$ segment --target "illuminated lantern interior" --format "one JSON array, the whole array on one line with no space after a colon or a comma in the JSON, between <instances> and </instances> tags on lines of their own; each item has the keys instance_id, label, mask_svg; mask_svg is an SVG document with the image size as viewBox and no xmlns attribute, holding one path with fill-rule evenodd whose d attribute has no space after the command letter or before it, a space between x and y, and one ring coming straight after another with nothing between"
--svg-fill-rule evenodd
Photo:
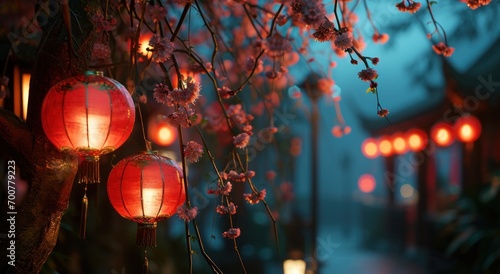
<instances>
[{"instance_id":1,"label":"illuminated lantern interior","mask_svg":"<svg viewBox=\"0 0 500 274\"><path fill-rule=\"evenodd\" d=\"M370 193L374 191L376 186L376 181L374 177L370 174L364 174L360 176L358 180L358 187L361 192L366 193Z\"/></svg>"},{"instance_id":2,"label":"illuminated lantern interior","mask_svg":"<svg viewBox=\"0 0 500 274\"><path fill-rule=\"evenodd\" d=\"M370 158L375 158L377 157L379 153L378 146L376 140L372 138L367 138L362 144L362 152L365 157Z\"/></svg>"},{"instance_id":3,"label":"illuminated lantern interior","mask_svg":"<svg viewBox=\"0 0 500 274\"><path fill-rule=\"evenodd\" d=\"M470 116L465 116L458 119L457 120L454 127L456 136L459 141L467 143L476 141L479 137L481 133L481 123L476 117L468 115Z\"/></svg>"},{"instance_id":4,"label":"illuminated lantern interior","mask_svg":"<svg viewBox=\"0 0 500 274\"><path fill-rule=\"evenodd\" d=\"M442 122L435 124L431 130L431 137L434 142L438 145L444 147L451 145L454 141L453 127L450 125Z\"/></svg>"}]
</instances>

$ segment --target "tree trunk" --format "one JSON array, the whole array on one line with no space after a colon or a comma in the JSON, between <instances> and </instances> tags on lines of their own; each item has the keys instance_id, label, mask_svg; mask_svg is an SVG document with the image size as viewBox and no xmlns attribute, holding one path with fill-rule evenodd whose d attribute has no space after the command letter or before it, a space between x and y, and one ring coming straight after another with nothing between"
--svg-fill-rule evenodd
<instances>
[{"instance_id":1,"label":"tree trunk","mask_svg":"<svg viewBox=\"0 0 500 274\"><path fill-rule=\"evenodd\" d=\"M78 161L77 157L73 155L62 154L48 141L42 129L40 113L43 99L51 86L68 77L82 72L87 69L94 40L96 36L92 25L81 1L48 1L52 4L59 5L57 11L47 17L47 21L43 27L43 37L38 47L30 84L29 111L26 124L9 112L0 108L0 149L4 150L14 161L29 183L29 189L21 205L16 205L15 226L15 238L7 239L8 247L14 240L15 254L15 267L7 263L12 260L7 256L13 252L3 247L0 253L0 273L38 273L55 246L63 213L67 208L74 178L77 171ZM69 51L67 42L70 38L63 18L64 2L69 3L71 10L73 50ZM12 226L4 221L9 217L5 208L2 212L2 233L8 232Z\"/></svg>"}]
</instances>

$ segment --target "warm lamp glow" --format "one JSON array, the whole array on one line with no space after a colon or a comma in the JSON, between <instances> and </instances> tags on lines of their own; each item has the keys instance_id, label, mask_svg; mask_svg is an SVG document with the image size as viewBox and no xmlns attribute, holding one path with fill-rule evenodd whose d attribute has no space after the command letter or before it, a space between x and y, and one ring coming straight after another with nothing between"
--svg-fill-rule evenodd
<instances>
[{"instance_id":1,"label":"warm lamp glow","mask_svg":"<svg viewBox=\"0 0 500 274\"><path fill-rule=\"evenodd\" d=\"M434 125L432 129L431 130L431 137L434 142L438 145L444 147L448 146L452 144L454 140L453 130L452 126L446 123L439 123L435 125Z\"/></svg>"},{"instance_id":2,"label":"warm lamp glow","mask_svg":"<svg viewBox=\"0 0 500 274\"><path fill-rule=\"evenodd\" d=\"M144 55L146 56L150 53L147 50L149 46L149 42L152 36L151 34L143 34L145 35L141 35L139 41L140 46L139 48L139 52Z\"/></svg>"},{"instance_id":3,"label":"warm lamp glow","mask_svg":"<svg viewBox=\"0 0 500 274\"><path fill-rule=\"evenodd\" d=\"M401 133L398 133L393 136L392 145L395 152L399 154L404 154L408 149L408 147L406 141Z\"/></svg>"},{"instance_id":4,"label":"warm lamp glow","mask_svg":"<svg viewBox=\"0 0 500 274\"><path fill-rule=\"evenodd\" d=\"M145 216L150 218L152 217L156 217L160 211L160 210L162 203L162 189L160 188L154 189L156 188L143 188L142 191L142 205L144 209L144 214Z\"/></svg>"},{"instance_id":5,"label":"warm lamp glow","mask_svg":"<svg viewBox=\"0 0 500 274\"><path fill-rule=\"evenodd\" d=\"M162 115L151 115L148 124L148 138L153 142L158 145L163 146L168 146L174 143L177 137L177 133L176 129L171 126L164 121L165 117Z\"/></svg>"},{"instance_id":6,"label":"warm lamp glow","mask_svg":"<svg viewBox=\"0 0 500 274\"><path fill-rule=\"evenodd\" d=\"M408 147L411 151L419 151L423 150L426 146L428 141L427 136L425 132L419 129L410 129L406 134L407 143Z\"/></svg>"},{"instance_id":7,"label":"warm lamp glow","mask_svg":"<svg viewBox=\"0 0 500 274\"><path fill-rule=\"evenodd\" d=\"M380 138L379 147L379 148L381 155L385 156L389 156L392 155L393 151L393 147L391 142L387 136L385 136Z\"/></svg>"},{"instance_id":8,"label":"warm lamp glow","mask_svg":"<svg viewBox=\"0 0 500 274\"><path fill-rule=\"evenodd\" d=\"M377 144L375 139L371 138L367 138L362 144L362 152L366 158L375 158L377 157L379 152Z\"/></svg>"},{"instance_id":9,"label":"warm lamp glow","mask_svg":"<svg viewBox=\"0 0 500 274\"><path fill-rule=\"evenodd\" d=\"M27 73L23 73L21 78L22 80L22 103L23 119L26 120L28 107L29 90L31 74Z\"/></svg>"},{"instance_id":10,"label":"warm lamp glow","mask_svg":"<svg viewBox=\"0 0 500 274\"><path fill-rule=\"evenodd\" d=\"M303 260L294 260L288 259L290 260L285 260L283 264L284 272L284 274L304 274L306 270L306 262Z\"/></svg>"},{"instance_id":11,"label":"warm lamp glow","mask_svg":"<svg viewBox=\"0 0 500 274\"><path fill-rule=\"evenodd\" d=\"M374 177L370 174L364 174L360 176L358 180L358 187L360 191L366 193L370 193L374 191L376 186L376 182Z\"/></svg>"},{"instance_id":12,"label":"warm lamp glow","mask_svg":"<svg viewBox=\"0 0 500 274\"><path fill-rule=\"evenodd\" d=\"M454 127L457 138L459 141L468 143L476 141L479 137L481 133L481 123L476 117L468 115L470 116L465 116L458 119L457 120Z\"/></svg>"}]
</instances>

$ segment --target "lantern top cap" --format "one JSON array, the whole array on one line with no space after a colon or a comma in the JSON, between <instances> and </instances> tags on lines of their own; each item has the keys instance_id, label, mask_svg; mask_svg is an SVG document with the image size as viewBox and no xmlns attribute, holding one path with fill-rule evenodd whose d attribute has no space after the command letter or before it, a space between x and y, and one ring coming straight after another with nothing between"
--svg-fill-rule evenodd
<instances>
[{"instance_id":1,"label":"lantern top cap","mask_svg":"<svg viewBox=\"0 0 500 274\"><path fill-rule=\"evenodd\" d=\"M83 74L87 75L92 76L90 75L100 76L104 76L104 75L103 71L92 71L88 70Z\"/></svg>"}]
</instances>

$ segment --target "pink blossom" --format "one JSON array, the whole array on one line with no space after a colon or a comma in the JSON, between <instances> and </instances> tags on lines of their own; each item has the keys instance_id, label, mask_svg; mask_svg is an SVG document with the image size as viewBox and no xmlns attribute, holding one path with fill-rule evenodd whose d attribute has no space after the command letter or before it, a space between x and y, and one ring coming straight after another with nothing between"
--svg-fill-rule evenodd
<instances>
[{"instance_id":1,"label":"pink blossom","mask_svg":"<svg viewBox=\"0 0 500 274\"><path fill-rule=\"evenodd\" d=\"M106 45L102 43L96 42L93 47L92 52L92 59L97 60L108 60L111 56L111 50L108 45Z\"/></svg>"},{"instance_id":2,"label":"pink blossom","mask_svg":"<svg viewBox=\"0 0 500 274\"><path fill-rule=\"evenodd\" d=\"M248 144L250 140L250 135L248 135L245 131L244 133L238 134L238 135L233 137L233 141L234 145L238 148L245 148Z\"/></svg>"},{"instance_id":3,"label":"pink blossom","mask_svg":"<svg viewBox=\"0 0 500 274\"><path fill-rule=\"evenodd\" d=\"M203 149L202 145L194 141L189 141L186 145L183 150L184 151L184 155L188 161L192 163L197 162L202 155L203 153Z\"/></svg>"},{"instance_id":4,"label":"pink blossom","mask_svg":"<svg viewBox=\"0 0 500 274\"><path fill-rule=\"evenodd\" d=\"M92 16L92 19L91 19L98 32L103 31L111 31L116 25L116 19L112 18L106 19L103 17L105 16L100 13L97 13Z\"/></svg>"},{"instance_id":5,"label":"pink blossom","mask_svg":"<svg viewBox=\"0 0 500 274\"><path fill-rule=\"evenodd\" d=\"M229 195L230 191L231 193L232 188L232 184L229 182L226 183L226 184L220 187L219 192L222 195Z\"/></svg>"},{"instance_id":6,"label":"pink blossom","mask_svg":"<svg viewBox=\"0 0 500 274\"><path fill-rule=\"evenodd\" d=\"M294 199L293 185L289 182L285 182L280 185L280 190L281 196L284 201L290 201Z\"/></svg>"},{"instance_id":7,"label":"pink blossom","mask_svg":"<svg viewBox=\"0 0 500 274\"><path fill-rule=\"evenodd\" d=\"M170 91L166 85L162 83L158 83L153 90L153 96L159 104L160 103L167 104L167 102L170 102L170 100L168 96Z\"/></svg>"},{"instance_id":8,"label":"pink blossom","mask_svg":"<svg viewBox=\"0 0 500 274\"><path fill-rule=\"evenodd\" d=\"M363 81L371 81L377 78L378 75L377 74L376 70L374 70L370 68L366 69L365 69L358 73L359 78Z\"/></svg>"},{"instance_id":9,"label":"pink blossom","mask_svg":"<svg viewBox=\"0 0 500 274\"><path fill-rule=\"evenodd\" d=\"M292 46L289 40L288 40L283 37L277 32L276 31L273 35L266 40L266 54L271 57L278 57L282 56L286 53L292 51Z\"/></svg>"},{"instance_id":10,"label":"pink blossom","mask_svg":"<svg viewBox=\"0 0 500 274\"><path fill-rule=\"evenodd\" d=\"M158 5L155 5L150 8L149 13L155 24L165 18L167 14L167 10L165 8Z\"/></svg>"},{"instance_id":11,"label":"pink blossom","mask_svg":"<svg viewBox=\"0 0 500 274\"><path fill-rule=\"evenodd\" d=\"M335 39L334 44L336 48L342 51L344 51L347 49L352 47L353 45L353 40L352 35L348 32L344 32L339 35L337 35Z\"/></svg>"},{"instance_id":12,"label":"pink blossom","mask_svg":"<svg viewBox=\"0 0 500 274\"><path fill-rule=\"evenodd\" d=\"M195 120L196 120L197 116L192 109L188 108L184 108L182 107L178 109L178 110L167 116L166 121L171 125L175 127L180 126L185 128L190 127L193 125Z\"/></svg>"},{"instance_id":13,"label":"pink blossom","mask_svg":"<svg viewBox=\"0 0 500 274\"><path fill-rule=\"evenodd\" d=\"M257 204L261 201L265 199L266 193L266 189L262 189L261 191L257 192L253 192L249 194L243 194L246 201L251 204Z\"/></svg>"},{"instance_id":14,"label":"pink blossom","mask_svg":"<svg viewBox=\"0 0 500 274\"><path fill-rule=\"evenodd\" d=\"M465 2L470 9L474 10L482 6L484 6L490 4L491 0L461 0L461 2Z\"/></svg>"},{"instance_id":15,"label":"pink blossom","mask_svg":"<svg viewBox=\"0 0 500 274\"><path fill-rule=\"evenodd\" d=\"M237 206L232 202L231 201L227 207L223 205L218 205L216 208L216 212L222 215L229 213L232 215L236 214Z\"/></svg>"},{"instance_id":16,"label":"pink blossom","mask_svg":"<svg viewBox=\"0 0 500 274\"><path fill-rule=\"evenodd\" d=\"M227 231L222 233L223 237L230 238L230 239L234 239L240 236L241 232L239 228L231 228Z\"/></svg>"},{"instance_id":17,"label":"pink blossom","mask_svg":"<svg viewBox=\"0 0 500 274\"><path fill-rule=\"evenodd\" d=\"M183 207L179 207L177 211L177 213L180 219L181 219L188 222L195 218L197 216L198 212L198 208L196 207L189 208Z\"/></svg>"},{"instance_id":18,"label":"pink blossom","mask_svg":"<svg viewBox=\"0 0 500 274\"><path fill-rule=\"evenodd\" d=\"M170 92L169 95L170 98L173 103L178 104L182 106L185 106L189 104L193 104L197 100L200 95L201 87L200 83L196 82L193 78L189 77L188 76L188 80L186 82L186 87L182 89L175 89Z\"/></svg>"},{"instance_id":19,"label":"pink blossom","mask_svg":"<svg viewBox=\"0 0 500 274\"><path fill-rule=\"evenodd\" d=\"M265 176L268 181L273 181L276 177L276 172L272 170L270 170L266 172Z\"/></svg>"},{"instance_id":20,"label":"pink blossom","mask_svg":"<svg viewBox=\"0 0 500 274\"><path fill-rule=\"evenodd\" d=\"M220 95L223 99L229 99L236 93L229 88L225 86L221 86L223 87L217 89Z\"/></svg>"},{"instance_id":21,"label":"pink blossom","mask_svg":"<svg viewBox=\"0 0 500 274\"><path fill-rule=\"evenodd\" d=\"M390 112L386 109L382 109L384 108L381 109L377 111L377 115L381 117L386 117L389 113Z\"/></svg>"},{"instance_id":22,"label":"pink blossom","mask_svg":"<svg viewBox=\"0 0 500 274\"><path fill-rule=\"evenodd\" d=\"M174 43L170 42L168 38L160 36L156 34L151 37L151 38L148 45L152 47L151 51L153 52L152 56L154 61L158 63L161 63L167 61L171 56L173 52L174 48Z\"/></svg>"},{"instance_id":23,"label":"pink blossom","mask_svg":"<svg viewBox=\"0 0 500 274\"><path fill-rule=\"evenodd\" d=\"M389 35L385 33L381 34L379 33L375 33L374 35L373 33L372 39L375 43L384 44L389 40Z\"/></svg>"},{"instance_id":24,"label":"pink blossom","mask_svg":"<svg viewBox=\"0 0 500 274\"><path fill-rule=\"evenodd\" d=\"M416 12L420 9L421 5L421 3L417 2L412 1L414 0L403 0L403 1L397 4L396 5L397 9L402 12L414 13Z\"/></svg>"},{"instance_id":25,"label":"pink blossom","mask_svg":"<svg viewBox=\"0 0 500 274\"><path fill-rule=\"evenodd\" d=\"M325 18L322 24L317 28L313 34L313 37L318 41L322 42L332 40L335 35L335 31L334 24L331 22L326 18Z\"/></svg>"},{"instance_id":26,"label":"pink blossom","mask_svg":"<svg viewBox=\"0 0 500 274\"><path fill-rule=\"evenodd\" d=\"M446 57L450 57L453 53L455 48L447 46L445 43L441 42L439 42L439 43L432 46L433 50L438 54L441 54Z\"/></svg>"}]
</instances>

